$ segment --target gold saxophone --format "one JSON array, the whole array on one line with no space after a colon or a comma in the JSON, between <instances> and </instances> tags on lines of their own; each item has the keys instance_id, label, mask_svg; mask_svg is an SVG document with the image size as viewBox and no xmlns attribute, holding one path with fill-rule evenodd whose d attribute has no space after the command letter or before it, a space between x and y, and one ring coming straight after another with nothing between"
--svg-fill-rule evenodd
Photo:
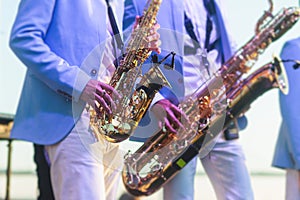
<instances>
[{"instance_id":1,"label":"gold saxophone","mask_svg":"<svg viewBox=\"0 0 300 200\"><path fill-rule=\"evenodd\" d=\"M121 61L119 66L114 73L110 81L109 85L113 86L122 96L121 100L117 101L117 109L113 111L113 115L109 115L104 112L99 116L94 109L90 107L90 125L91 129L96 136L96 137L103 136L107 141L117 143L115 142L120 142L128 138L136 127L146 111L158 90L163 86L170 86L169 82L166 79L159 68L157 62L143 77L141 74L141 69L142 65L152 52L149 49L145 47L145 39L149 34L150 29L156 22L156 17L162 0L149 0L144 10L144 14L142 18L139 22L139 27L134 31L126 49L127 52ZM140 80L137 85L138 78Z\"/></svg>"},{"instance_id":2,"label":"gold saxophone","mask_svg":"<svg viewBox=\"0 0 300 200\"><path fill-rule=\"evenodd\" d=\"M177 173L205 147L203 145L208 136L214 139L213 132L218 133L226 128L231 121L247 110L250 104L260 95L272 88L282 88L286 93L287 87L287 83L284 77L285 72L277 58L273 62L266 65L256 71L246 79L242 79L242 75L246 73L254 64L260 54L274 41L280 37L295 24L299 17L300 13L300 8L290 7L292 8L283 9L275 16L270 16L270 13L266 13L259 22L263 21L264 25L258 26L256 35L241 48L214 74L213 78L210 79L192 95L179 104L179 108L188 116L189 122L186 128L179 129L177 134L171 132L167 132L163 129L150 138L134 153L129 153L125 156L124 167L122 175L124 186L130 193L137 196L146 195L150 195L160 188L171 178ZM220 106L224 100L222 95L225 95L225 107ZM266 20L269 16L270 20Z\"/></svg>"}]
</instances>

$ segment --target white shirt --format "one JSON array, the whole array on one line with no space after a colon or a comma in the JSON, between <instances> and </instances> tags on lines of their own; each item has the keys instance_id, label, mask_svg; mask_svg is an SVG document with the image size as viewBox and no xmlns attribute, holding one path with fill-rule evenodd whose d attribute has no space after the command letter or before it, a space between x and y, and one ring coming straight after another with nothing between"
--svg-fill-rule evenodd
<instances>
[{"instance_id":1,"label":"white shirt","mask_svg":"<svg viewBox=\"0 0 300 200\"><path fill-rule=\"evenodd\" d=\"M118 54L118 50L114 48L113 44L114 40L113 39L114 35L111 24L109 18L108 14L107 16L106 31L108 37L105 42L105 48L102 62L101 62L99 71L98 76L98 80L99 80L108 84L115 70L114 61L116 58L116 50ZM115 7L113 3L111 2L110 1L110 6L111 6L114 13L115 13Z\"/></svg>"},{"instance_id":2,"label":"white shirt","mask_svg":"<svg viewBox=\"0 0 300 200\"><path fill-rule=\"evenodd\" d=\"M185 89L185 95L188 95L192 93L204 83L209 77L207 70L201 63L201 58L202 50L198 47L196 55L183 55L183 70ZM204 47L206 36L206 26L207 12L205 8L202 0L184 0L184 6L185 12L187 16L192 22L194 28L194 32L199 42L202 49L204 49ZM221 65L221 58L217 50L211 50L208 54L208 58L210 61L210 65L209 70L211 76ZM216 25L213 21L213 26L210 38L210 44L212 44L215 40L219 38L219 35L216 30ZM186 32L186 36L184 40L184 45L188 46L193 48L192 40L188 34L185 28L184 29Z\"/></svg>"},{"instance_id":3,"label":"white shirt","mask_svg":"<svg viewBox=\"0 0 300 200\"><path fill-rule=\"evenodd\" d=\"M201 60L202 48L204 48L206 33L206 24L207 12L204 6L203 0L184 0L183 4L185 12L187 16L192 22L194 28L194 32L200 44L201 49L197 49L197 55L183 55L183 71L185 92L185 96L189 95L196 91L209 77L206 68L201 64ZM211 50L207 56L210 63L210 76L219 69L221 65L221 57L217 50ZM213 26L210 38L210 44L211 44L220 37L216 30L216 25L213 21ZM189 46L193 48L192 40L184 27L183 30L185 31L184 46ZM151 104L151 106L160 100L164 98L160 93L157 93Z\"/></svg>"}]
</instances>

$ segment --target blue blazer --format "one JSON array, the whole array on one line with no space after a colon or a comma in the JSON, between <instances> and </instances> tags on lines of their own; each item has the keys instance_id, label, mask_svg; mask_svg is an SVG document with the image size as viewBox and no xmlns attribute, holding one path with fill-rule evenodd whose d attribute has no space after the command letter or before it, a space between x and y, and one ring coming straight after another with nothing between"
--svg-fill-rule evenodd
<instances>
[{"instance_id":1,"label":"blue blazer","mask_svg":"<svg viewBox=\"0 0 300 200\"><path fill-rule=\"evenodd\" d=\"M58 142L67 136L80 116L85 104L79 98L87 82L91 79L97 78L98 70L103 53L103 45L101 45L107 37L106 33L107 13L107 8L104 0L75 0L71 2L62 0L45 0L41 1L29 0L22 0L19 6L19 10L11 32L10 43L10 47L27 68L24 84L11 133L12 138L24 140L46 145L53 144ZM121 30L122 25L123 9L123 1L119 0L110 0L116 7L116 15L117 21Z\"/></svg>"},{"instance_id":2,"label":"blue blazer","mask_svg":"<svg viewBox=\"0 0 300 200\"><path fill-rule=\"evenodd\" d=\"M160 57L164 57L168 52L173 51L177 54L177 57L175 65L175 71L166 70L165 68L161 67L161 69L173 88L171 90L179 99L183 96L184 88L182 74L182 59L184 48L183 34L185 34L184 15L184 9L183 1L175 0L163 0L158 12L157 21L160 25L159 34L160 32L160 38L162 42L161 47L163 51ZM213 18L219 30L221 39L221 44L223 49L225 60L229 59L232 56L236 49L236 44L231 39L227 31L225 22L219 6L222 1L216 0L216 14ZM143 15L144 8L146 5L147 0L125 0L125 9L124 14L123 27L125 30L130 29L134 22L136 15ZM157 124L155 117L148 111L136 130L134 136L130 139L143 141L157 131L158 131L158 127L153 124ZM170 60L166 61L170 63Z\"/></svg>"},{"instance_id":3,"label":"blue blazer","mask_svg":"<svg viewBox=\"0 0 300 200\"><path fill-rule=\"evenodd\" d=\"M300 70L298 69L296 70L292 68L294 63L290 62L285 63L285 67L287 74L289 85L289 91L288 95L285 95L280 92L279 96L282 121L277 142L276 146L272 165L276 167L293 169L300 170L300 125L299 127L300 119ZM284 45L281 54L281 58L284 59L300 60L300 36L298 38L288 41Z\"/></svg>"}]
</instances>

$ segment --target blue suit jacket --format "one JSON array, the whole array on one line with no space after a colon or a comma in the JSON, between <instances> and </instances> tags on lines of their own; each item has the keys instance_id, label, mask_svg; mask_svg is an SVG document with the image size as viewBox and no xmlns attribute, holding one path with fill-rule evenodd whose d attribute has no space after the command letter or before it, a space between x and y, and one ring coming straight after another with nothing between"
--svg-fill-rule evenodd
<instances>
[{"instance_id":1,"label":"blue suit jacket","mask_svg":"<svg viewBox=\"0 0 300 200\"><path fill-rule=\"evenodd\" d=\"M97 78L99 64L102 59L103 46L99 45L106 39L107 8L104 0L76 0L71 2L62 0L46 0L42 1L28 0L22 0L19 6L19 10L11 32L10 45L13 51L28 68L23 88L11 133L12 138L25 140L40 144L53 144L61 140L66 137L78 119L86 103L79 100L82 91L88 81L93 78ZM123 2L120 0L112 0L116 7L116 15L118 23L121 26L123 14Z\"/></svg>"},{"instance_id":2,"label":"blue suit jacket","mask_svg":"<svg viewBox=\"0 0 300 200\"><path fill-rule=\"evenodd\" d=\"M173 51L177 54L177 57L175 65L176 71L171 71L165 70L163 67L161 68L165 76L166 76L172 87L172 91L179 99L183 96L184 88L182 74L182 59L184 48L183 34L185 34L184 15L184 9L183 1L175 0L163 0L158 12L157 21L160 25L159 34L160 32L160 38L162 42L161 47L163 51L160 57L164 57L168 52ZM222 15L220 8L219 10L220 1L216 1L217 11L213 19L218 26L221 37L221 42L224 54L225 60L229 59L235 51L235 43L233 42L228 34ZM145 0L125 0L125 7L123 25L123 29L130 29L134 22L136 15L143 15L143 11L147 1ZM158 131L158 127L155 124L157 123L155 118L151 112L147 112L145 117L142 120L135 132L133 140L143 141L157 131Z\"/></svg>"},{"instance_id":3,"label":"blue suit jacket","mask_svg":"<svg viewBox=\"0 0 300 200\"><path fill-rule=\"evenodd\" d=\"M300 70L293 69L293 63L289 62L285 63L285 64L289 85L289 91L288 95L285 95L280 92L280 106L282 121L277 142L274 155L273 162L273 166L283 168L295 169L300 170L300 109ZM281 59L287 59L300 60L300 37L289 41L285 43L281 53Z\"/></svg>"}]
</instances>

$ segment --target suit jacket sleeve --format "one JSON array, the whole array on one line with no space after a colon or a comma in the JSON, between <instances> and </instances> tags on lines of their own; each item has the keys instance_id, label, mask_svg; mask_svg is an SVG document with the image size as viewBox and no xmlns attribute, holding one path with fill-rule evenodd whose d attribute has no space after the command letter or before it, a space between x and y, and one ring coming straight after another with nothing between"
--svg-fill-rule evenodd
<instances>
[{"instance_id":1,"label":"suit jacket sleeve","mask_svg":"<svg viewBox=\"0 0 300 200\"><path fill-rule=\"evenodd\" d=\"M223 20L226 27L229 43L230 43L230 47L233 53L237 51L239 47L238 46L238 45L234 39L233 35L231 33L232 29L228 18L228 10L226 9L227 7L223 4L226 4L227 3L220 0L215 0L215 1L221 10Z\"/></svg>"},{"instance_id":2,"label":"suit jacket sleeve","mask_svg":"<svg viewBox=\"0 0 300 200\"><path fill-rule=\"evenodd\" d=\"M10 47L21 61L26 65L35 76L55 91L62 91L70 96L72 96L73 100L78 101L81 93L86 84L91 78L77 66L72 66L66 61L52 51L45 41L47 30L51 24L51 20L54 13L56 2L55 0L40 1L28 0L22 0L19 6L19 11L12 29L10 40Z\"/></svg>"}]
</instances>

